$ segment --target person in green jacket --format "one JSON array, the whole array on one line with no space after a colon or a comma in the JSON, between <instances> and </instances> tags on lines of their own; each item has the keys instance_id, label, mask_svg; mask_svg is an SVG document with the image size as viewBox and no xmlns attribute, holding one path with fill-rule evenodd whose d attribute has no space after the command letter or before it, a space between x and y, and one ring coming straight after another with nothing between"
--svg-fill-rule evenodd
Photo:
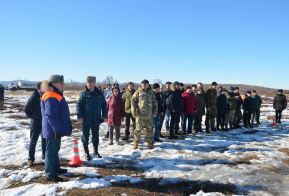
<instances>
[{"instance_id":1,"label":"person in green jacket","mask_svg":"<svg viewBox=\"0 0 289 196\"><path fill-rule=\"evenodd\" d=\"M210 126L212 131L216 131L215 124L215 119L217 116L217 90L216 92L217 83L215 82L213 82L211 86L206 92L205 96L206 102L206 107L207 111L205 125L206 123L206 133L210 133L209 128L210 128Z\"/></svg>"},{"instance_id":2,"label":"person in green jacket","mask_svg":"<svg viewBox=\"0 0 289 196\"><path fill-rule=\"evenodd\" d=\"M88 146L90 131L91 129L92 135L92 141L94 149L94 155L99 158L103 158L98 154L99 134L99 126L101 122L101 118L105 123L107 120L107 106L106 101L103 94L99 89L95 87L96 79L94 76L87 76L87 84L84 91L80 93L78 100L76 104L77 117L80 123L82 123L82 136L81 140L83 144L84 150L85 150L86 160L91 160L89 153Z\"/></svg>"},{"instance_id":3,"label":"person in green jacket","mask_svg":"<svg viewBox=\"0 0 289 196\"><path fill-rule=\"evenodd\" d=\"M251 115L251 124L253 125L255 114L256 116L257 125L260 125L260 107L262 103L262 100L260 96L258 95L257 94L256 90L251 91L253 92L252 98L253 106L253 111Z\"/></svg>"},{"instance_id":4,"label":"person in green jacket","mask_svg":"<svg viewBox=\"0 0 289 196\"><path fill-rule=\"evenodd\" d=\"M135 121L136 121L131 112L131 102L133 94L135 93L134 84L133 82L129 82L127 85L128 91L124 91L126 92L122 95L122 97L125 107L125 136L121 139L123 140L127 140L129 139L130 131L129 132L130 123L132 120L133 130L133 134L136 127L136 125Z\"/></svg>"}]
</instances>

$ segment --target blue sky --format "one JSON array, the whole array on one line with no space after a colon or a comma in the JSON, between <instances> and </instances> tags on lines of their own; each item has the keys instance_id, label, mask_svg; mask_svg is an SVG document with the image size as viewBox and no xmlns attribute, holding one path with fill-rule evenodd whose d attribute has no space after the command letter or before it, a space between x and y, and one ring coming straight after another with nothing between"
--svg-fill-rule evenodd
<instances>
[{"instance_id":1,"label":"blue sky","mask_svg":"<svg viewBox=\"0 0 289 196\"><path fill-rule=\"evenodd\" d=\"M207 83L214 82L232 84L247 84L288 89L289 53L289 0L283 0L246 0L210 0L206 1L202 0L146 0L68 1L64 0L58 1L10 1L0 1L0 81L17 79L40 80L47 79L49 74L63 74L66 80L85 81L86 75L95 75L98 81L102 81L108 75L112 76L120 82L140 82L145 78L149 80L160 79L164 82L177 80L186 83L196 83L200 81Z\"/></svg>"}]
</instances>

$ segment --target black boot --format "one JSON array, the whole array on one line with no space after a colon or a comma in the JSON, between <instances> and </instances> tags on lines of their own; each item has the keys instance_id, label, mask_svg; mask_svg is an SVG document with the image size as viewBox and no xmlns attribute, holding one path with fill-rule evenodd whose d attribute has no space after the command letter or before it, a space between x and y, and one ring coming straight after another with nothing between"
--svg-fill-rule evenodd
<instances>
[{"instance_id":1,"label":"black boot","mask_svg":"<svg viewBox=\"0 0 289 196\"><path fill-rule=\"evenodd\" d=\"M211 131L216 131L216 128L213 126L211 126Z\"/></svg>"},{"instance_id":2,"label":"black boot","mask_svg":"<svg viewBox=\"0 0 289 196\"><path fill-rule=\"evenodd\" d=\"M85 155L85 159L89 161L91 160L91 158L89 154L89 151L88 146L84 146Z\"/></svg>"},{"instance_id":3,"label":"black boot","mask_svg":"<svg viewBox=\"0 0 289 196\"><path fill-rule=\"evenodd\" d=\"M225 125L225 126L224 130L227 131L228 131L228 125Z\"/></svg>"},{"instance_id":4,"label":"black boot","mask_svg":"<svg viewBox=\"0 0 289 196\"><path fill-rule=\"evenodd\" d=\"M221 129L223 131L225 131L224 126L222 124Z\"/></svg>"},{"instance_id":5,"label":"black boot","mask_svg":"<svg viewBox=\"0 0 289 196\"><path fill-rule=\"evenodd\" d=\"M220 126L221 125L217 124L217 130L220 131Z\"/></svg>"},{"instance_id":6,"label":"black boot","mask_svg":"<svg viewBox=\"0 0 289 196\"><path fill-rule=\"evenodd\" d=\"M105 138L109 138L109 132L107 132L107 135L106 133Z\"/></svg>"},{"instance_id":7,"label":"black boot","mask_svg":"<svg viewBox=\"0 0 289 196\"><path fill-rule=\"evenodd\" d=\"M94 146L94 155L98 157L98 158L102 158L102 156L100 156L99 152L98 154L98 145L96 146Z\"/></svg>"},{"instance_id":8,"label":"black boot","mask_svg":"<svg viewBox=\"0 0 289 196\"><path fill-rule=\"evenodd\" d=\"M122 137L122 140L129 140L129 135L125 135L127 136Z\"/></svg>"},{"instance_id":9,"label":"black boot","mask_svg":"<svg viewBox=\"0 0 289 196\"><path fill-rule=\"evenodd\" d=\"M233 129L233 125L230 123L229 127L230 125L230 129Z\"/></svg>"}]
</instances>

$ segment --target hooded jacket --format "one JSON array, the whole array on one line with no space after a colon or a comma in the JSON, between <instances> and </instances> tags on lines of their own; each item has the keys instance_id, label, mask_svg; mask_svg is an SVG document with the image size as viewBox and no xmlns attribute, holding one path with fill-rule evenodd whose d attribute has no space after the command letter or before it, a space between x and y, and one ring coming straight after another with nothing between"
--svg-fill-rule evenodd
<instances>
[{"instance_id":1,"label":"hooded jacket","mask_svg":"<svg viewBox=\"0 0 289 196\"><path fill-rule=\"evenodd\" d=\"M80 93L76 106L77 117L78 119L83 118L84 120L83 125L86 126L98 126L101 118L107 118L107 106L106 101L104 97L103 92L101 92L95 87L93 92L91 92L86 86L84 91Z\"/></svg>"},{"instance_id":2,"label":"hooded jacket","mask_svg":"<svg viewBox=\"0 0 289 196\"><path fill-rule=\"evenodd\" d=\"M198 101L196 97L193 92L190 94L186 92L188 91L185 91L182 95L184 106L184 114L193 114L198 111Z\"/></svg>"},{"instance_id":3,"label":"hooded jacket","mask_svg":"<svg viewBox=\"0 0 289 196\"><path fill-rule=\"evenodd\" d=\"M118 95L117 97L113 95L109 99L108 97L107 104L108 112L107 125L110 126L121 126L121 117L125 117L125 113L123 100Z\"/></svg>"},{"instance_id":4,"label":"hooded jacket","mask_svg":"<svg viewBox=\"0 0 289 196\"><path fill-rule=\"evenodd\" d=\"M70 135L72 132L72 127L70 119L69 108L67 103L64 97L63 98L63 93L61 92L56 88L52 86L49 86L49 82L47 81L43 81L42 84L43 93L44 93L41 97L41 103L42 125L42 133L44 138L47 139L51 139L55 138L55 134L56 132L60 132L62 137L65 136Z\"/></svg>"}]
</instances>

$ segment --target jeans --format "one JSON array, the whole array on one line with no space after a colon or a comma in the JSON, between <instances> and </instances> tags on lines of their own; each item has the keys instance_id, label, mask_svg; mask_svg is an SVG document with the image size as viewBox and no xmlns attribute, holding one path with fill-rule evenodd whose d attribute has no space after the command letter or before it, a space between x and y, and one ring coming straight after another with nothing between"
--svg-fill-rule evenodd
<instances>
[{"instance_id":1,"label":"jeans","mask_svg":"<svg viewBox=\"0 0 289 196\"><path fill-rule=\"evenodd\" d=\"M168 110L166 110L165 119L165 126L168 127L169 126L169 122L171 115L171 110L166 109Z\"/></svg>"},{"instance_id":2,"label":"jeans","mask_svg":"<svg viewBox=\"0 0 289 196\"><path fill-rule=\"evenodd\" d=\"M91 129L92 136L92 140L93 146L98 146L99 142L99 125L95 126L86 126L82 125L82 135L81 140L83 144L83 146L88 146L89 141L90 129Z\"/></svg>"},{"instance_id":3,"label":"jeans","mask_svg":"<svg viewBox=\"0 0 289 196\"><path fill-rule=\"evenodd\" d=\"M46 142L45 162L45 169L46 177L52 178L57 176L56 173L56 171L60 170L60 164L59 160L58 153L60 149L61 143L61 139L57 140L53 139L47 139Z\"/></svg>"},{"instance_id":4,"label":"jeans","mask_svg":"<svg viewBox=\"0 0 289 196\"><path fill-rule=\"evenodd\" d=\"M188 119L188 133L192 133L192 123L194 118L194 114L183 114L182 128L182 132L185 133L186 131L186 123Z\"/></svg>"},{"instance_id":5,"label":"jeans","mask_svg":"<svg viewBox=\"0 0 289 196\"><path fill-rule=\"evenodd\" d=\"M30 139L29 150L29 154L28 161L30 161L34 162L35 160L35 150L38 139L41 134L41 139L42 155L42 159L46 158L45 157L46 141L46 139L42 137L42 120L37 120L31 119L30 124Z\"/></svg>"},{"instance_id":6,"label":"jeans","mask_svg":"<svg viewBox=\"0 0 289 196\"><path fill-rule=\"evenodd\" d=\"M155 129L154 139L158 139L160 138L161 126L161 114L158 114L157 116L153 118L153 127L152 129L156 128Z\"/></svg>"}]
</instances>

